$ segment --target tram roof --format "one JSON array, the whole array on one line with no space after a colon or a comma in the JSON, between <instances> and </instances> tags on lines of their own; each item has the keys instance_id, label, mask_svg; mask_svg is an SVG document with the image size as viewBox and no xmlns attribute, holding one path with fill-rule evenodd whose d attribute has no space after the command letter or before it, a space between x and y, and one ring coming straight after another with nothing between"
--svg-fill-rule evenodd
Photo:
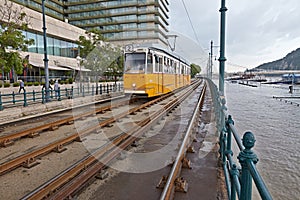
<instances>
[{"instance_id":1,"label":"tram roof","mask_svg":"<svg viewBox=\"0 0 300 200\"><path fill-rule=\"evenodd\" d=\"M146 44L142 44L132 45L132 49L138 49L147 48L147 49L159 51L169 55L170 56L179 60L184 63L188 65L190 65L190 62L188 61L184 58L175 52L169 50L165 47L159 44L152 44L144 43Z\"/></svg>"}]
</instances>

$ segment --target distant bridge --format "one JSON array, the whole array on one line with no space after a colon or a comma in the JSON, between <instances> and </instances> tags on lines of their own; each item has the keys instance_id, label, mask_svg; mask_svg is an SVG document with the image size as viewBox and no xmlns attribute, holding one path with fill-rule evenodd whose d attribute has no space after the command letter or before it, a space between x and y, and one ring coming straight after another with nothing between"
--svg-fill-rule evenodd
<instances>
[{"instance_id":1,"label":"distant bridge","mask_svg":"<svg viewBox=\"0 0 300 200\"><path fill-rule=\"evenodd\" d=\"M249 74L256 75L267 75L265 76L271 75L275 75L292 74L300 74L300 70L268 70L254 71L250 70L246 72L232 73L228 73L226 74L230 76L235 75Z\"/></svg>"},{"instance_id":2,"label":"distant bridge","mask_svg":"<svg viewBox=\"0 0 300 200\"><path fill-rule=\"evenodd\" d=\"M291 74L300 74L300 70L266 70L262 71L258 71L248 72L246 73L251 73L257 75L276 75Z\"/></svg>"}]
</instances>

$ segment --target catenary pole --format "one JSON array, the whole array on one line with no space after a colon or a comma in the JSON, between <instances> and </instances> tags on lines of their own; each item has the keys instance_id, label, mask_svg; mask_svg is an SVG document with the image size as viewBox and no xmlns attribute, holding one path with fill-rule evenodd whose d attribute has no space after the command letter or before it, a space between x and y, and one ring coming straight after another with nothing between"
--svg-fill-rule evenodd
<instances>
[{"instance_id":1,"label":"catenary pole","mask_svg":"<svg viewBox=\"0 0 300 200\"><path fill-rule=\"evenodd\" d=\"M49 102L50 100L49 83L49 72L48 65L47 48L47 42L46 27L45 10L45 0L42 0L42 7L43 25L43 31L44 49L44 57L43 62L44 60L45 79L45 92L46 90L45 102Z\"/></svg>"}]
</instances>

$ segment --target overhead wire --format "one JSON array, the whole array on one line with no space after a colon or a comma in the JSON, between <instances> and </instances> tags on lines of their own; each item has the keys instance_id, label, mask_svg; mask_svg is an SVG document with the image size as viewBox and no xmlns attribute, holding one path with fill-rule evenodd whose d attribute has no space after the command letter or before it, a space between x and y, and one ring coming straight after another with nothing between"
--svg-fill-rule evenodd
<instances>
[{"instance_id":1,"label":"overhead wire","mask_svg":"<svg viewBox=\"0 0 300 200\"><path fill-rule=\"evenodd\" d=\"M185 3L184 0L182 0L183 5L185 10L190 23L194 34L195 35L195 39L197 40L199 47L200 45L201 47L200 42L197 35L194 27L192 22L188 11Z\"/></svg>"}]
</instances>

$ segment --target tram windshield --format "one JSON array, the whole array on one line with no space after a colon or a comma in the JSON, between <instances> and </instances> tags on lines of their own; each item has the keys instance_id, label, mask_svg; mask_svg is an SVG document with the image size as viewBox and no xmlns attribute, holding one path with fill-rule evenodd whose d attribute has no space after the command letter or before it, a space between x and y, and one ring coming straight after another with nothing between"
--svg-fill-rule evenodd
<instances>
[{"instance_id":1,"label":"tram windshield","mask_svg":"<svg viewBox=\"0 0 300 200\"><path fill-rule=\"evenodd\" d=\"M126 54L125 55L125 73L143 73L145 72L146 54L147 53L128 53Z\"/></svg>"}]
</instances>

